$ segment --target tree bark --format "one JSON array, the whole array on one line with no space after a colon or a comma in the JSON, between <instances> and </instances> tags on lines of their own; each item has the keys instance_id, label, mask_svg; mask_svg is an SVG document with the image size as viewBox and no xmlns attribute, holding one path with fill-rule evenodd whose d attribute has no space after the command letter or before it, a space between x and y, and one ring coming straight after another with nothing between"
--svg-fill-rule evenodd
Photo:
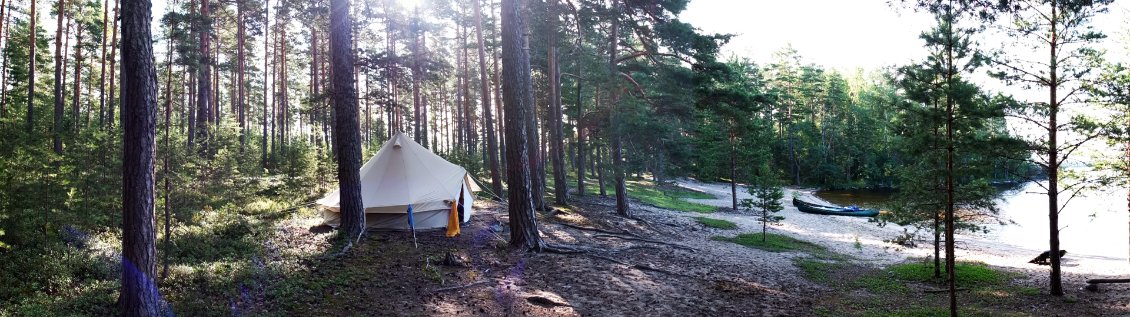
<instances>
[{"instance_id":1,"label":"tree bark","mask_svg":"<svg viewBox=\"0 0 1130 317\"><path fill-rule=\"evenodd\" d=\"M121 88L122 88L123 168L122 276L120 298L121 308L124 316L157 316L159 309L159 296L153 278L156 272L154 201L153 195L154 185L156 103L156 72L153 62L152 36L150 32L151 14L151 3L147 0L123 0L125 4L122 16L123 48Z\"/></svg>"},{"instance_id":2,"label":"tree bark","mask_svg":"<svg viewBox=\"0 0 1130 317\"><path fill-rule=\"evenodd\" d=\"M341 231L347 239L355 239L364 232L366 219L362 202L360 181L361 155L358 106L353 71L352 22L349 0L331 0L330 21L330 41L333 87L333 101L336 114L334 129L334 146L338 155L338 175L340 186Z\"/></svg>"},{"instance_id":3,"label":"tree bark","mask_svg":"<svg viewBox=\"0 0 1130 317\"><path fill-rule=\"evenodd\" d=\"M530 192L532 171L528 158L527 126L534 102L531 75L530 58L525 37L526 25L517 0L502 0L501 11L502 25L503 77L504 115L507 122L506 128L508 183L508 201L511 235L510 244L512 248L541 251L545 245L538 232L532 197Z\"/></svg>"}]
</instances>

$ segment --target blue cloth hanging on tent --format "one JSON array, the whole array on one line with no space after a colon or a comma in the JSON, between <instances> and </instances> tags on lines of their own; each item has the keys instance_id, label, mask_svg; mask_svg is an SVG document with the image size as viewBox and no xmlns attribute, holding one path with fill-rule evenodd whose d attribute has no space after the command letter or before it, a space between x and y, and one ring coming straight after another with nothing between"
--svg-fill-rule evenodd
<instances>
[{"instance_id":1,"label":"blue cloth hanging on tent","mask_svg":"<svg viewBox=\"0 0 1130 317\"><path fill-rule=\"evenodd\" d=\"M410 228L410 229L414 231L414 223L413 212L413 208L411 204L410 205L409 203L407 212L408 220L408 224Z\"/></svg>"}]
</instances>

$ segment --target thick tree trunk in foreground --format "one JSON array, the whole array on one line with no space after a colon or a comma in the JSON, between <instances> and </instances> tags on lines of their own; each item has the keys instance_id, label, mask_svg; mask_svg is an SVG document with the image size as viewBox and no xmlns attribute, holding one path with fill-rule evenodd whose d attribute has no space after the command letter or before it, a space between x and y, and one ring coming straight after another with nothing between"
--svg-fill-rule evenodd
<instances>
[{"instance_id":1,"label":"thick tree trunk in foreground","mask_svg":"<svg viewBox=\"0 0 1130 317\"><path fill-rule=\"evenodd\" d=\"M150 11L151 3L146 0L123 0L122 28L123 36L121 89L123 97L121 119L123 130L123 174L122 273L120 301L123 316L157 316L159 309L159 296L153 278L156 271L154 200L155 133L156 111L156 72L153 62L153 54L150 24L152 20Z\"/></svg>"},{"instance_id":2,"label":"thick tree trunk in foreground","mask_svg":"<svg viewBox=\"0 0 1130 317\"><path fill-rule=\"evenodd\" d=\"M480 0L472 0L476 27L476 35L478 51L481 97L485 119L485 124L488 162L490 171L491 183L491 187L495 194L502 194L502 186L498 156L498 148L494 122L491 106L490 82L487 75L486 56L483 34L482 17Z\"/></svg>"},{"instance_id":3,"label":"thick tree trunk in foreground","mask_svg":"<svg viewBox=\"0 0 1130 317\"><path fill-rule=\"evenodd\" d=\"M526 31L525 22L517 0L502 0L501 10L503 66L503 96L507 155L508 201L509 224L511 231L510 247L539 251L545 246L538 231L530 189L532 173L529 162L529 151L527 137L529 120L534 104L529 53L526 49L527 43L524 35Z\"/></svg>"},{"instance_id":4,"label":"thick tree trunk in foreground","mask_svg":"<svg viewBox=\"0 0 1130 317\"><path fill-rule=\"evenodd\" d=\"M340 190L341 231L349 239L354 239L364 232L365 224L365 217L360 185L361 152L359 126L359 113L353 71L352 23L349 0L331 0L330 25L332 88L332 97L336 114L333 139L338 159L338 174Z\"/></svg>"}]
</instances>

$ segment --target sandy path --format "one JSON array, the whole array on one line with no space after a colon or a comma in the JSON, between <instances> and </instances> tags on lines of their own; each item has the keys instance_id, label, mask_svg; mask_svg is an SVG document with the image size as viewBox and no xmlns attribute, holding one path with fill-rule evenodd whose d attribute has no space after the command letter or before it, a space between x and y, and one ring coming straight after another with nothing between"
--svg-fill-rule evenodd
<instances>
[{"instance_id":1,"label":"sandy path","mask_svg":"<svg viewBox=\"0 0 1130 317\"><path fill-rule=\"evenodd\" d=\"M915 248L902 247L882 241L898 236L905 229L913 232L914 229L891 224L881 227L863 218L809 214L800 212L792 205L791 200L794 194L819 202L810 189L786 188L782 204L786 208L777 214L785 218L779 226L770 226L770 231L787 235L822 245L833 251L850 255L862 261L881 266L900 262L910 258L927 257L932 255L933 250L928 241L932 240L924 230L918 238L925 241ZM1035 266L1026 262L1042 251L1013 245L997 243L993 234L969 233L959 233L956 238L957 256L960 260L980 261L994 266L1007 267L1033 272L1047 272L1047 267ZM1082 283L1081 277L1130 276L1130 268L1124 258L1069 253L1064 259L1063 271L1077 276L1074 281L1066 281L1076 284ZM683 187L715 195L717 199L688 199L694 202L723 207L731 207L730 186L724 183L706 183L684 178L677 183ZM724 219L738 223L742 231L753 232L760 231L761 223L751 214L727 213L710 214L712 218ZM1036 285L1041 284L1047 274L1029 274ZM738 187L739 199L750 198L744 187Z\"/></svg>"}]
</instances>

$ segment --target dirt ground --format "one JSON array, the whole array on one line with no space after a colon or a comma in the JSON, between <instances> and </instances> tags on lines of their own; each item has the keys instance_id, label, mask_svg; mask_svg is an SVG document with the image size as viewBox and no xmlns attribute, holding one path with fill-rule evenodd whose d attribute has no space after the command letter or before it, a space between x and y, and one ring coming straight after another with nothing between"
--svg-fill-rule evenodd
<instances>
[{"instance_id":1,"label":"dirt ground","mask_svg":"<svg viewBox=\"0 0 1130 317\"><path fill-rule=\"evenodd\" d=\"M588 251L576 254L512 252L505 242L509 239L505 209L495 202L476 202L476 214L456 238L446 238L441 231L417 232L417 248L408 232L371 232L362 243L345 253L298 258L285 256L293 249L313 247L328 250L327 233L295 224L278 230L287 232L286 241L275 242L278 255L267 261L293 261L294 273L268 280L254 296L262 302L246 312L266 315L446 316L770 316L931 315L939 311L927 309L908 313L903 307L908 301L923 307L944 307L945 294L930 293L931 285L912 285L904 292L892 293L872 292L842 281L870 274L882 274L882 264L849 254L830 280L811 281L795 263L812 255L802 252L774 253L709 238L761 230L743 223L737 231L707 228L692 219L703 214L672 211L634 203L637 221L615 216L612 197L571 197L571 207L538 216L545 241ZM984 309L973 310L973 314L1059 316L1130 315L1129 286L1113 286L1096 293L1070 287L1065 298L1047 296L1039 280L1024 277L1042 274L1038 267L1028 272L1017 272L1007 291L998 294L968 293L961 295ZM724 219L747 217L731 211L704 215ZM1077 286L1083 277L1067 274L1065 285ZM445 263L449 253L456 263Z\"/></svg>"}]
</instances>

